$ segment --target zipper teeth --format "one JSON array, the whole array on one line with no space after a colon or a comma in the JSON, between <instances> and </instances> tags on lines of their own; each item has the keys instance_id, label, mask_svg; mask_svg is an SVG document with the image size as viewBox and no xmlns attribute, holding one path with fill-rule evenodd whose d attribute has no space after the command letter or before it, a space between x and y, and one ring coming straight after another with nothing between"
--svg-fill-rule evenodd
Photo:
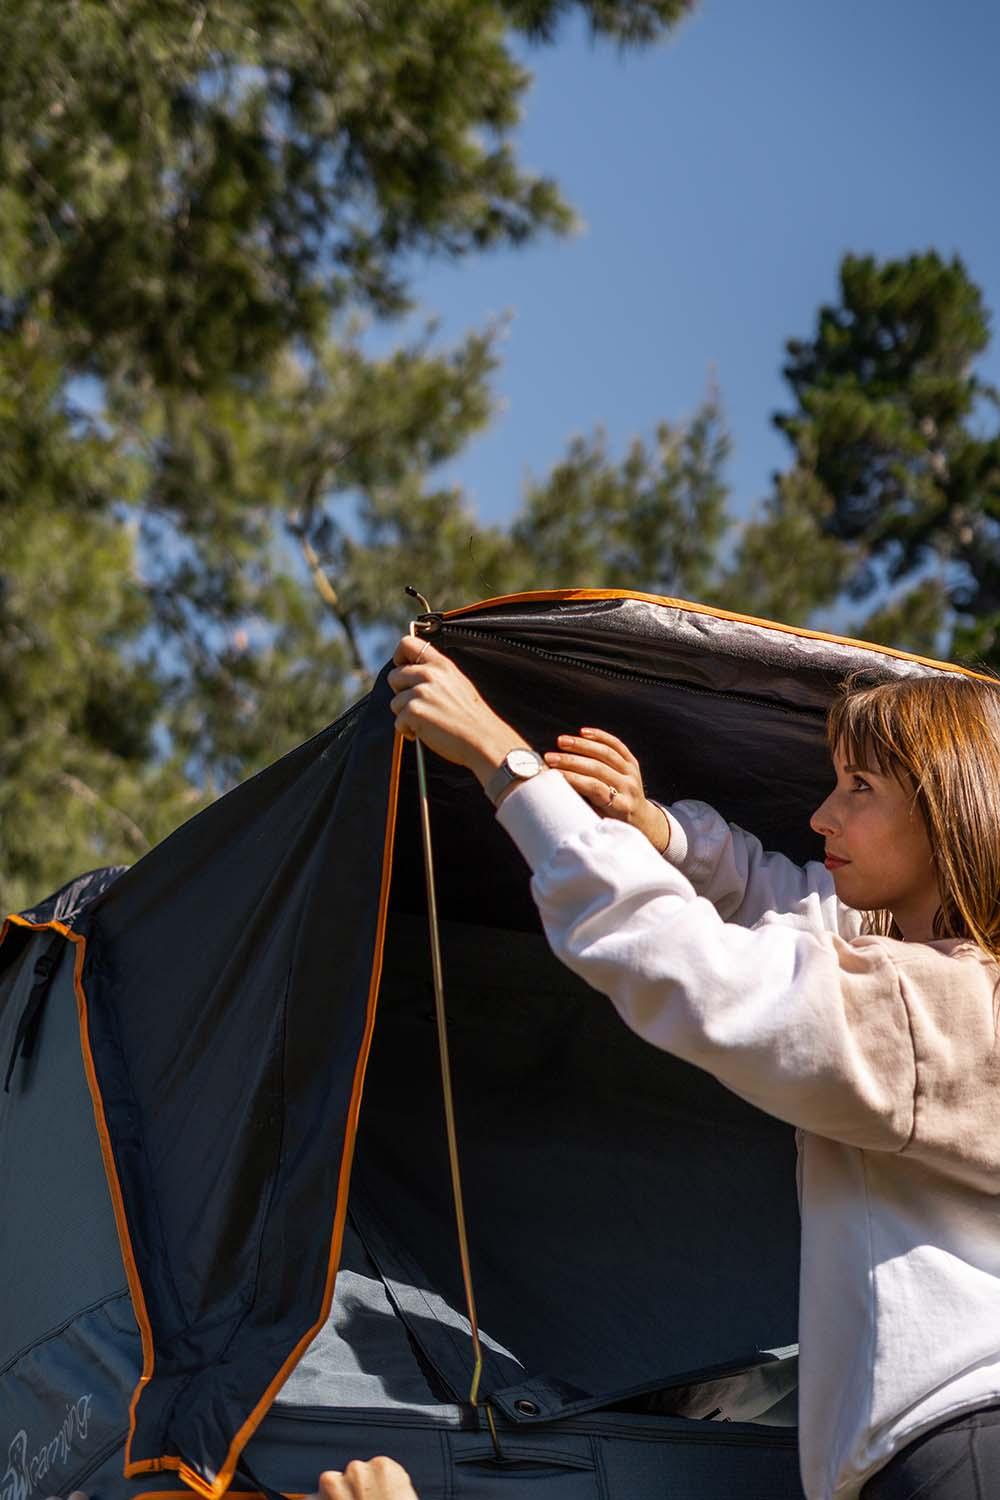
<instances>
[{"instance_id":1,"label":"zipper teeth","mask_svg":"<svg viewBox=\"0 0 1000 1500\"><path fill-rule=\"evenodd\" d=\"M564 664L568 662L586 672L617 680L640 682L649 685L668 685L675 690L701 697L710 696L761 706L791 715L801 714L819 718L823 717L823 710L783 704L762 695L735 692L727 689L714 689L680 682L668 677L607 667L590 663L492 632L487 632L443 622L438 631L492 643L500 643L514 650L528 653L546 660Z\"/></svg>"},{"instance_id":2,"label":"zipper teeth","mask_svg":"<svg viewBox=\"0 0 1000 1500\"><path fill-rule=\"evenodd\" d=\"M650 1438L663 1442L694 1443L727 1441L738 1445L793 1447L797 1444L797 1430L749 1423L734 1424L743 1429L733 1436L730 1423L687 1418L688 1427L665 1431L654 1418L620 1427L613 1419L616 1414L598 1407L590 1412L554 1417L543 1422L536 1422L503 1428L504 1436L513 1443L530 1440L536 1432L542 1436L557 1429L561 1432L599 1433L626 1441ZM426 1427L428 1431L463 1431L458 1424L442 1426L431 1418L414 1423L406 1409L366 1409L360 1423L381 1426ZM345 1408L297 1407L276 1400L270 1414L274 1420L310 1423L326 1423L333 1417L342 1421ZM621 1413L634 1419L640 1414ZM663 1418L670 1421L686 1420L677 1418Z\"/></svg>"},{"instance_id":3,"label":"zipper teeth","mask_svg":"<svg viewBox=\"0 0 1000 1500\"><path fill-rule=\"evenodd\" d=\"M484 640L491 645L500 643L516 651L524 651L548 661L569 662L584 672L592 672L596 676L608 676L622 682L643 682L647 685L668 685L680 693L692 693L697 697L725 697L734 703L753 703L761 708L777 709L780 714L806 714L812 718L822 718L825 713L822 708L796 708L795 703L779 703L772 697L766 697L761 693L737 693L728 687L700 687L694 682L679 682L671 676L658 676L651 672L626 672L618 667L604 666L564 655L513 637L496 634L491 630L475 630L469 625L455 625L446 622L438 629L454 636L469 636L473 640Z\"/></svg>"}]
</instances>

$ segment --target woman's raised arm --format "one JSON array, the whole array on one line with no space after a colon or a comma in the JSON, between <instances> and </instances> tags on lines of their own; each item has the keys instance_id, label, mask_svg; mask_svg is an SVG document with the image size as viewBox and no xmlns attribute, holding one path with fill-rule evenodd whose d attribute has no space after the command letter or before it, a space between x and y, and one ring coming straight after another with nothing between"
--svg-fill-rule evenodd
<instances>
[{"instance_id":1,"label":"woman's raised arm","mask_svg":"<svg viewBox=\"0 0 1000 1500\"><path fill-rule=\"evenodd\" d=\"M583 727L578 734L558 736L557 749L544 757L602 816L633 826L689 880L699 895L711 901L725 921L752 928L767 912L798 917L800 925L816 931L832 931L849 938L861 934L861 915L838 901L831 875L818 860L800 866L779 852L765 850L759 838L727 820L706 802L688 798L665 807L646 796L640 764L624 742L604 729Z\"/></svg>"}]
</instances>

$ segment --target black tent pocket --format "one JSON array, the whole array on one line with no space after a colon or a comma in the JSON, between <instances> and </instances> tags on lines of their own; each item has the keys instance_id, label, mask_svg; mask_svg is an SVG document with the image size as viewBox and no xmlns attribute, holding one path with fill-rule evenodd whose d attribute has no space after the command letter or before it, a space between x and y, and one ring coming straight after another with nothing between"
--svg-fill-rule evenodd
<instances>
[{"instance_id":1,"label":"black tent pocket","mask_svg":"<svg viewBox=\"0 0 1000 1500\"><path fill-rule=\"evenodd\" d=\"M544 1494L555 1500L598 1500L602 1493L599 1471L591 1444L587 1438L568 1439L528 1444L505 1435L501 1440L502 1457L498 1458L491 1445L468 1448L456 1443L452 1447L454 1500L512 1500L539 1496L544 1484Z\"/></svg>"},{"instance_id":2,"label":"black tent pocket","mask_svg":"<svg viewBox=\"0 0 1000 1500\"><path fill-rule=\"evenodd\" d=\"M491 1442L456 1445L452 1453L455 1466L467 1469L473 1468L485 1475L517 1477L518 1473L536 1478L555 1476L568 1471L594 1472L595 1462L588 1440L582 1437L571 1447L568 1439L562 1444L530 1442L505 1434L500 1441L498 1455Z\"/></svg>"}]
</instances>

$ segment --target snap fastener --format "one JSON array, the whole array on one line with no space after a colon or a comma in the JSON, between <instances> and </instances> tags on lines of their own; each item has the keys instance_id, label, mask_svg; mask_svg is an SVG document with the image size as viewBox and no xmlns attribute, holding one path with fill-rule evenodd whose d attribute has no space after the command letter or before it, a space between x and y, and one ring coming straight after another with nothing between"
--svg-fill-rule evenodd
<instances>
[{"instance_id":1,"label":"snap fastener","mask_svg":"<svg viewBox=\"0 0 1000 1500\"><path fill-rule=\"evenodd\" d=\"M533 1416L538 1415L540 1409L536 1403L528 1399L521 1398L514 1402L515 1410L526 1416Z\"/></svg>"}]
</instances>

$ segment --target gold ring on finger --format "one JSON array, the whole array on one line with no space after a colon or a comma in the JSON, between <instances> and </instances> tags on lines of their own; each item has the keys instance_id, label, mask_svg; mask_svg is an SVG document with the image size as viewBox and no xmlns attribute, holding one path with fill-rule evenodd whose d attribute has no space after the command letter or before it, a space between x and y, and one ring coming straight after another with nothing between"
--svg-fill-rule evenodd
<instances>
[{"instance_id":1,"label":"gold ring on finger","mask_svg":"<svg viewBox=\"0 0 1000 1500\"><path fill-rule=\"evenodd\" d=\"M613 804L617 794L617 788L611 787L609 790L609 807Z\"/></svg>"}]
</instances>

